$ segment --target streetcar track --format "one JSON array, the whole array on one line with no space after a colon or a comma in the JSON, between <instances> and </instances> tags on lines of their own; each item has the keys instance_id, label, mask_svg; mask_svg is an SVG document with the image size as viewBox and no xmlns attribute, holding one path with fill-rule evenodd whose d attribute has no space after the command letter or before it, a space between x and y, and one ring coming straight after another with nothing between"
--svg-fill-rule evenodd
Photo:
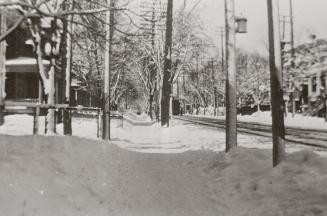
<instances>
[{"instance_id":1,"label":"streetcar track","mask_svg":"<svg viewBox=\"0 0 327 216\"><path fill-rule=\"evenodd\" d=\"M295 127L289 127L285 128L286 135L285 140L292 143L302 145L327 149L327 130L321 129L307 129ZM272 129L271 125L262 124L258 123L246 122L237 122L237 131L243 133L255 135L265 137L272 138ZM215 119L203 117L185 116L177 116L173 118L185 121L218 128L225 129L225 121L220 119Z\"/></svg>"}]
</instances>

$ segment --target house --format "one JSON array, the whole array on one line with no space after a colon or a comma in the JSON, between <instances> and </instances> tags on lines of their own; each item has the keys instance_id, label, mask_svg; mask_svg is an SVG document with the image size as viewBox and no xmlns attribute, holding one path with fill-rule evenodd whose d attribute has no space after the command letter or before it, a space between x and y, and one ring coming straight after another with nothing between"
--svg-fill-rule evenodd
<instances>
[{"instance_id":1,"label":"house","mask_svg":"<svg viewBox=\"0 0 327 216\"><path fill-rule=\"evenodd\" d=\"M325 102L326 104L326 98L327 88L326 90L327 82L327 64L319 64L321 65L316 65L311 68L307 71L306 78L306 82L302 85L304 86L304 90L306 90L305 86L307 85L307 90L304 94L304 96L307 91L307 101L304 101L304 107L308 107L305 111L305 115L312 115L323 116L323 115L326 111Z\"/></svg>"},{"instance_id":2,"label":"house","mask_svg":"<svg viewBox=\"0 0 327 216\"><path fill-rule=\"evenodd\" d=\"M80 105L86 107L92 107L93 103L92 102L92 97L88 91L83 86L78 80L74 79L73 78L71 85L70 97L71 99L71 105L76 106Z\"/></svg>"},{"instance_id":3,"label":"house","mask_svg":"<svg viewBox=\"0 0 327 216\"><path fill-rule=\"evenodd\" d=\"M39 92L43 86L41 86L36 60L36 58L18 57L17 58L11 59L6 60L6 76L5 91L7 100L22 101L38 101L39 96ZM50 63L46 59L43 63L48 70Z\"/></svg>"},{"instance_id":4,"label":"house","mask_svg":"<svg viewBox=\"0 0 327 216\"><path fill-rule=\"evenodd\" d=\"M7 48L6 49L6 59L5 63L6 69L5 92L5 100L12 102L40 102L44 101L45 97L42 91L43 90L42 83L39 72L31 36L30 31L26 23L22 23L19 27L14 30L6 39ZM41 42L42 51L43 53L42 60L46 73L50 68L50 60L45 54L45 44L49 37L51 29L50 26L46 20L41 20L41 25L43 32ZM56 69L55 85L56 103L60 103L63 102L64 85L64 78L63 71L59 66ZM9 29L14 22L15 16L9 16L10 19L6 20ZM26 112L30 114L30 109L26 108ZM61 61L59 57L57 61Z\"/></svg>"},{"instance_id":5,"label":"house","mask_svg":"<svg viewBox=\"0 0 327 216\"><path fill-rule=\"evenodd\" d=\"M326 112L325 104L327 89L326 90L327 82L327 40L323 39L315 39L310 42L302 44L296 47L294 51L295 55L294 64L294 70L291 69L290 54L289 52L284 55L284 69L285 77L290 78L289 73L290 71L293 77L287 80L291 87L297 110L301 108L304 115L315 115L322 116L322 114Z\"/></svg>"}]
</instances>

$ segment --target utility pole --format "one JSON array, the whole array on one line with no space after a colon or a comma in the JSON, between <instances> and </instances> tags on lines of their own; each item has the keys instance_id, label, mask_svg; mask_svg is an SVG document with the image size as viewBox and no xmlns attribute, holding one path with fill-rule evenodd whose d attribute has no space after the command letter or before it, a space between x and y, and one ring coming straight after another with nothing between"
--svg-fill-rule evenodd
<instances>
[{"instance_id":1,"label":"utility pole","mask_svg":"<svg viewBox=\"0 0 327 216\"><path fill-rule=\"evenodd\" d=\"M154 94L156 90L157 87L156 84L154 84L156 76L156 68L154 63L155 61L153 55L152 57L150 67L150 77L149 100L149 114L152 121L153 119L153 105ZM151 24L151 47L153 51L154 54L155 52L155 46L156 30L155 32L156 24L156 10L155 12L156 3L157 2L153 1L152 9Z\"/></svg>"},{"instance_id":2,"label":"utility pole","mask_svg":"<svg viewBox=\"0 0 327 216\"><path fill-rule=\"evenodd\" d=\"M282 20L280 20L282 23L281 43L281 57L282 61L281 65L282 71L283 74L287 73L283 64L283 60L285 55L285 47L287 43L285 40L286 24L288 22L286 18L288 18L288 16L282 16ZM287 94L286 98L282 98L284 99L284 112L286 118L288 114L288 112L289 96ZM284 94L286 95L287 93L285 92ZM279 4L278 7L279 9ZM287 91L287 86L286 89ZM278 16L279 18L279 15Z\"/></svg>"},{"instance_id":3,"label":"utility pole","mask_svg":"<svg viewBox=\"0 0 327 216\"><path fill-rule=\"evenodd\" d=\"M222 70L224 73L225 65L224 66L225 61L224 46L224 29L222 26L220 29L220 33L221 49L221 64Z\"/></svg>"},{"instance_id":4,"label":"utility pole","mask_svg":"<svg viewBox=\"0 0 327 216\"><path fill-rule=\"evenodd\" d=\"M6 56L5 57L6 51L6 41L4 40L0 42L0 126L4 124L4 111L5 105L4 107L5 89L5 82L6 70L5 66ZM6 9L0 9L0 35L3 35L5 32L7 27L6 22Z\"/></svg>"},{"instance_id":5,"label":"utility pole","mask_svg":"<svg viewBox=\"0 0 327 216\"><path fill-rule=\"evenodd\" d=\"M289 0L290 19L290 36L291 54L291 72L293 73L294 67L295 67L294 63L295 57L294 40L294 25L293 8L293 0ZM295 83L293 83L292 96L292 117L294 117L296 112L295 113L296 109L295 92ZM293 82L295 82L294 77L293 79L293 74L292 75L291 73L292 81Z\"/></svg>"},{"instance_id":6,"label":"utility pole","mask_svg":"<svg viewBox=\"0 0 327 216\"><path fill-rule=\"evenodd\" d=\"M236 39L235 18L235 9L234 0L225 0L225 21L226 27L225 25L226 35L226 55L227 65L226 88L226 153L233 149L237 147L237 110L236 87L237 89L236 82L236 62L235 43Z\"/></svg>"},{"instance_id":7,"label":"utility pole","mask_svg":"<svg viewBox=\"0 0 327 216\"><path fill-rule=\"evenodd\" d=\"M171 81L170 83L171 76L171 72L172 64L171 66L172 46L172 31L173 9L173 0L168 0L167 7L166 31L165 49L164 54L164 70L162 88L161 109L161 125L163 126L167 125L169 128L169 115L170 107L171 87Z\"/></svg>"},{"instance_id":8,"label":"utility pole","mask_svg":"<svg viewBox=\"0 0 327 216\"><path fill-rule=\"evenodd\" d=\"M65 63L64 62L65 70L65 96L64 94L65 103L71 106L71 100L70 96L71 86L71 80L72 58L72 50L73 48L72 43L73 21L74 18L73 15L69 15L66 22L64 26L65 40L65 55L64 59ZM63 114L63 118L64 122L63 121L64 131L64 135L72 135L72 119L71 112L68 110L64 110ZM71 12L74 8L74 0L70 0L72 1L68 1L67 5L69 9Z\"/></svg>"},{"instance_id":9,"label":"utility pole","mask_svg":"<svg viewBox=\"0 0 327 216\"><path fill-rule=\"evenodd\" d=\"M156 60L158 57L159 48L157 48L161 45L157 42L158 38L157 33L159 29L163 29L165 25L163 22L165 17L166 11L166 4L162 4L161 0L143 0L141 3L142 12L142 16L144 19L141 25L145 35L150 35L150 37L145 40L151 42L151 51L152 49L151 55L148 56L148 61L146 66L150 72L145 76L148 76L147 83L149 87L149 96L148 100L149 108L149 115L153 121L153 113L154 111L156 119L159 123L159 119L160 101L161 95L160 72L160 64L156 64ZM153 105L153 103L155 108L153 111Z\"/></svg>"},{"instance_id":10,"label":"utility pole","mask_svg":"<svg viewBox=\"0 0 327 216\"><path fill-rule=\"evenodd\" d=\"M225 72L225 60L224 45L224 27L220 27L220 33L221 49L221 69L223 75ZM224 101L223 101L223 105L224 107L226 102Z\"/></svg>"},{"instance_id":11,"label":"utility pole","mask_svg":"<svg viewBox=\"0 0 327 216\"><path fill-rule=\"evenodd\" d=\"M281 16L283 17L281 21L282 23L282 42L285 42L285 38L286 26L287 20L285 19L289 16Z\"/></svg>"},{"instance_id":12,"label":"utility pole","mask_svg":"<svg viewBox=\"0 0 327 216\"><path fill-rule=\"evenodd\" d=\"M114 5L113 0L107 0L107 4L109 8L106 13L106 42L105 46L106 46L105 59L105 63L104 84L104 103L105 101L104 108L103 130L103 133L102 135L104 140L110 140L111 133L110 129L110 104L111 98L110 93L111 95L110 88L110 81L111 67L112 45L113 23L113 10L112 12Z\"/></svg>"},{"instance_id":13,"label":"utility pole","mask_svg":"<svg viewBox=\"0 0 327 216\"><path fill-rule=\"evenodd\" d=\"M273 166L277 166L280 162L284 160L285 154L285 131L283 109L283 99L282 78L281 65L278 65L280 54L278 56L278 52L279 51L275 52L276 44L280 46L280 40L275 44L274 17L272 0L267 0L268 22L269 53L270 74L271 90L271 96L272 118L272 125L273 147Z\"/></svg>"},{"instance_id":14,"label":"utility pole","mask_svg":"<svg viewBox=\"0 0 327 216\"><path fill-rule=\"evenodd\" d=\"M211 64L211 69L212 75L211 73L212 78L211 76L212 84L212 93L213 95L212 100L214 111L214 116L216 116L216 110L217 106L216 97L216 90L215 75L214 64L214 60L212 57L210 62Z\"/></svg>"}]
</instances>

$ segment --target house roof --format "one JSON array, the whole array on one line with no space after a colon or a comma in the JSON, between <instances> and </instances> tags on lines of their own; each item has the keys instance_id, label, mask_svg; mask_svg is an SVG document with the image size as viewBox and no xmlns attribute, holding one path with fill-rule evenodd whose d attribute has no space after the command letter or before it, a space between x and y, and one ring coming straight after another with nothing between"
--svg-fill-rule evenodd
<instances>
[{"instance_id":1,"label":"house roof","mask_svg":"<svg viewBox=\"0 0 327 216\"><path fill-rule=\"evenodd\" d=\"M296 75L297 79L309 77L314 75L319 72L320 73L326 73L327 69L327 39L317 39L307 43L305 43L298 46L294 49L295 55L294 64L295 68L293 70L291 67L292 59L290 50L286 51L284 55L284 60L283 65L286 71L289 70L293 71Z\"/></svg>"},{"instance_id":2,"label":"house roof","mask_svg":"<svg viewBox=\"0 0 327 216\"><path fill-rule=\"evenodd\" d=\"M20 57L18 58L6 60L5 64L6 66L6 72L10 72L27 73L38 73L38 68L37 63L35 58ZM45 67L49 67L50 63L48 60L44 60L42 61Z\"/></svg>"},{"instance_id":3,"label":"house roof","mask_svg":"<svg viewBox=\"0 0 327 216\"><path fill-rule=\"evenodd\" d=\"M307 69L307 74L305 75L310 76L312 76L318 74L316 73L320 73L324 74L327 73L327 63L325 63L323 64L315 65Z\"/></svg>"}]
</instances>

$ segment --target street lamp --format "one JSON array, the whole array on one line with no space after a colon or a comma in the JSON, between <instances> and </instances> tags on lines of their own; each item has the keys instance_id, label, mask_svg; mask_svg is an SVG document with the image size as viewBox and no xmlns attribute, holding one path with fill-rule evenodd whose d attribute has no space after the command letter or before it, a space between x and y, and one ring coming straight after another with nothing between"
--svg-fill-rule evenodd
<instances>
[{"instance_id":1,"label":"street lamp","mask_svg":"<svg viewBox=\"0 0 327 216\"><path fill-rule=\"evenodd\" d=\"M236 17L235 21L236 23L236 33L239 33L244 34L242 33L247 33L247 18L243 17Z\"/></svg>"}]
</instances>

